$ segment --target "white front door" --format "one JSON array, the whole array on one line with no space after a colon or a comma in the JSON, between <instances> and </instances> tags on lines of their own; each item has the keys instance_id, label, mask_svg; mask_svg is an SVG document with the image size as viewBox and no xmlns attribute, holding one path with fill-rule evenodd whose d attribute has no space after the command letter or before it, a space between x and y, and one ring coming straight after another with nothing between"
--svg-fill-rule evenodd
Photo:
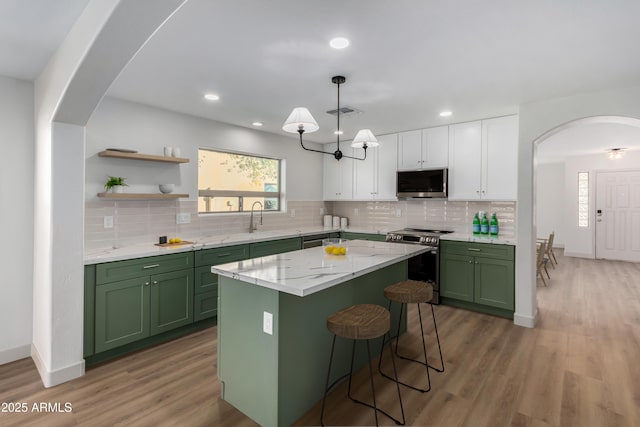
<instances>
[{"instance_id":1,"label":"white front door","mask_svg":"<svg viewBox=\"0 0 640 427\"><path fill-rule=\"evenodd\" d=\"M640 262L640 171L626 171L622 172L597 172L596 191L596 258Z\"/></svg>"}]
</instances>

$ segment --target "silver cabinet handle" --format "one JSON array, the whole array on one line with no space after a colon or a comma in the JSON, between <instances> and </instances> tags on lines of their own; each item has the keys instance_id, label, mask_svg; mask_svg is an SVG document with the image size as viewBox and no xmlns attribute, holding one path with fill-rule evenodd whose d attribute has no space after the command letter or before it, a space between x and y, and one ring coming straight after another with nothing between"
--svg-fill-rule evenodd
<instances>
[{"instance_id":1,"label":"silver cabinet handle","mask_svg":"<svg viewBox=\"0 0 640 427\"><path fill-rule=\"evenodd\" d=\"M154 285L159 283L157 282L159 281L154 280L153 283Z\"/></svg>"},{"instance_id":2,"label":"silver cabinet handle","mask_svg":"<svg viewBox=\"0 0 640 427\"><path fill-rule=\"evenodd\" d=\"M144 285L147 286L151 283L148 282L145 282Z\"/></svg>"},{"instance_id":3,"label":"silver cabinet handle","mask_svg":"<svg viewBox=\"0 0 640 427\"><path fill-rule=\"evenodd\" d=\"M471 260L469 260L468 263L472 264L473 261Z\"/></svg>"},{"instance_id":4,"label":"silver cabinet handle","mask_svg":"<svg viewBox=\"0 0 640 427\"><path fill-rule=\"evenodd\" d=\"M146 269L158 267L161 265L159 264L155 264L151 265L148 265L143 267L143 269Z\"/></svg>"},{"instance_id":5,"label":"silver cabinet handle","mask_svg":"<svg viewBox=\"0 0 640 427\"><path fill-rule=\"evenodd\" d=\"M468 248L468 251L480 252L481 250L482 249L472 248Z\"/></svg>"},{"instance_id":6,"label":"silver cabinet handle","mask_svg":"<svg viewBox=\"0 0 640 427\"><path fill-rule=\"evenodd\" d=\"M477 261L475 261L475 264L479 264L479 262Z\"/></svg>"}]
</instances>

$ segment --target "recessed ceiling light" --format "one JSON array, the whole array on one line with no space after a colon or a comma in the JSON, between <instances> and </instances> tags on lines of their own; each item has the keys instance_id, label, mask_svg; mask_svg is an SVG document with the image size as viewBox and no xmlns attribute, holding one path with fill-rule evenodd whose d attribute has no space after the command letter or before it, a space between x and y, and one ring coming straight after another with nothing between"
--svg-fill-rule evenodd
<instances>
[{"instance_id":1,"label":"recessed ceiling light","mask_svg":"<svg viewBox=\"0 0 640 427\"><path fill-rule=\"evenodd\" d=\"M438 114L442 117L448 117L452 115L452 112L450 111L443 111Z\"/></svg>"},{"instance_id":2,"label":"recessed ceiling light","mask_svg":"<svg viewBox=\"0 0 640 427\"><path fill-rule=\"evenodd\" d=\"M330 40L329 44L332 48L337 49L343 49L349 46L350 42L347 38L341 37L337 37Z\"/></svg>"},{"instance_id":3,"label":"recessed ceiling light","mask_svg":"<svg viewBox=\"0 0 640 427\"><path fill-rule=\"evenodd\" d=\"M217 95L212 93L208 93L204 95L204 97L205 99L211 101L216 101L220 99L221 98Z\"/></svg>"},{"instance_id":4,"label":"recessed ceiling light","mask_svg":"<svg viewBox=\"0 0 640 427\"><path fill-rule=\"evenodd\" d=\"M263 123L261 122L255 121L257 122L253 122L252 124L253 126L257 126L258 127L263 126Z\"/></svg>"},{"instance_id":5,"label":"recessed ceiling light","mask_svg":"<svg viewBox=\"0 0 640 427\"><path fill-rule=\"evenodd\" d=\"M333 132L335 133L333 134L338 135L342 135L343 133L343 131L338 130Z\"/></svg>"}]
</instances>

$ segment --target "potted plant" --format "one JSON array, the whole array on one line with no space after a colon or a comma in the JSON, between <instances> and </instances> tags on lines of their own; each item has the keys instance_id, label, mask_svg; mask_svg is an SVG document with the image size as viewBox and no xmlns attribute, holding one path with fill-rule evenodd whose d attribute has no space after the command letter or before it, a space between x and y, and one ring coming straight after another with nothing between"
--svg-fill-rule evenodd
<instances>
[{"instance_id":1,"label":"potted plant","mask_svg":"<svg viewBox=\"0 0 640 427\"><path fill-rule=\"evenodd\" d=\"M107 191L111 191L113 193L124 193L124 186L129 186L124 182L125 178L119 177L109 176L107 181L104 186Z\"/></svg>"}]
</instances>

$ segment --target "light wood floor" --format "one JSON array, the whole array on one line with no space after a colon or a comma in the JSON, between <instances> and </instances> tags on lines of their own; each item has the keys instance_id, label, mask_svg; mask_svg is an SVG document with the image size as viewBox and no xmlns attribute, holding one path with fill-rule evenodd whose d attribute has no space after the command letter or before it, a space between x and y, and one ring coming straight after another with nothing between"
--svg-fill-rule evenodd
<instances>
[{"instance_id":1,"label":"light wood floor","mask_svg":"<svg viewBox=\"0 0 640 427\"><path fill-rule=\"evenodd\" d=\"M581 426L640 426L640 264L576 259L559 256L559 268L552 270L549 288L538 285L539 323L535 329L517 327L507 320L444 306L435 307L446 363L446 373L432 373L432 391L424 394L405 388L401 389L408 426ZM216 328L206 330L89 370L84 377L50 389L43 389L32 361L27 359L0 366L0 403L15 402L38 403L72 403L72 413L38 413L14 414L0 413L0 426L74 426L252 426L256 424L219 398L220 387L216 377ZM327 424L370 425L374 423L372 410L349 402L344 386L339 386L328 398ZM380 402L396 414L395 386L378 375L375 380ZM411 353L420 334L416 324L417 311L410 310L410 330L401 340L402 350ZM422 368L405 364L400 365L402 378L417 382L424 381ZM355 379L355 395L368 398L368 373L362 370ZM296 425L319 425L319 403L299 420ZM380 424L393 425L384 415Z\"/></svg>"}]
</instances>

